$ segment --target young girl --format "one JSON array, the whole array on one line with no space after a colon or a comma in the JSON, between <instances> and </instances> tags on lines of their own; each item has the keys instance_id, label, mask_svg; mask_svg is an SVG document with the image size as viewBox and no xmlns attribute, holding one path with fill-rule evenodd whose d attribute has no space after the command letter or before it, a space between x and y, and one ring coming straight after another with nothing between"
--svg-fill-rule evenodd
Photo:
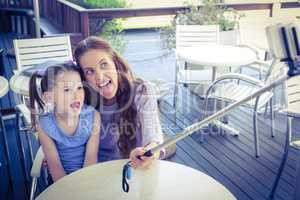
<instances>
[{"instance_id":1,"label":"young girl","mask_svg":"<svg viewBox=\"0 0 300 200\"><path fill-rule=\"evenodd\" d=\"M88 95L86 99L100 111L102 119L101 136L99 155L99 160L104 161L130 157L133 168L144 168L150 165L152 161L162 155L155 155L151 157L142 157L142 159L137 159L137 155L142 155L148 149L162 142L162 133L158 113L158 109L155 89L149 84L134 77L129 66L113 48L105 41L96 37L89 37L78 44L74 52L75 59L81 70L82 75L90 87L90 91L86 91ZM95 94L99 97L95 101Z\"/></svg>"},{"instance_id":2,"label":"young girl","mask_svg":"<svg viewBox=\"0 0 300 200\"><path fill-rule=\"evenodd\" d=\"M71 173L83 167L97 163L98 148L99 144L100 118L100 114L91 107L84 104L84 94L83 84L77 66L72 63L65 63L48 67L41 77L40 85L36 83L39 76L37 72L33 74L30 80L30 103L32 115L32 122L38 133L38 136L43 150L52 179L56 181L67 174ZM40 109L45 110L45 105L51 105L52 110L36 119L37 114Z\"/></svg>"}]
</instances>

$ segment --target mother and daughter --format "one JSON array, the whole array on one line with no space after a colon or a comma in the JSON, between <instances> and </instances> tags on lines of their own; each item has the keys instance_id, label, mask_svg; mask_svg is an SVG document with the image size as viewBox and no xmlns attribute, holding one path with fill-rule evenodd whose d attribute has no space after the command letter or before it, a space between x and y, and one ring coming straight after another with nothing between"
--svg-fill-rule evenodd
<instances>
[{"instance_id":1,"label":"mother and daughter","mask_svg":"<svg viewBox=\"0 0 300 200\"><path fill-rule=\"evenodd\" d=\"M133 168L147 168L156 159L163 157L163 152L149 157L142 156L140 160L136 157L143 155L146 150L162 142L162 134L155 91L151 85L139 79L135 78L128 64L106 41L96 37L88 37L77 45L74 54L76 63L70 62L48 66L42 75L36 73L32 75L30 82L30 101L33 125L38 132L39 139L44 152L49 172L54 181L83 167L97 163L116 159L129 158ZM52 108L46 114L37 116L38 110L43 110L47 107ZM40 75L41 81L37 81Z\"/></svg>"}]
</instances>

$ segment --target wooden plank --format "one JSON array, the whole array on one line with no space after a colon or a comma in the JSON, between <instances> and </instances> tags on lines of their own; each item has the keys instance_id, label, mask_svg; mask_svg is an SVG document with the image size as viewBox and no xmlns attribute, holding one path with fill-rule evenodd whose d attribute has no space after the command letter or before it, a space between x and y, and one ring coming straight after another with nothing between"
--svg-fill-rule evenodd
<instances>
[{"instance_id":1,"label":"wooden plank","mask_svg":"<svg viewBox=\"0 0 300 200\"><path fill-rule=\"evenodd\" d=\"M282 194L280 195L279 195L278 199L289 199L292 197L289 195L284 195L286 194L290 194L290 190L293 190L293 188L285 183L283 187L279 187L278 190L278 194ZM192 121L196 120L194 119L199 117L199 113L193 113L196 115L192 116L192 114L193 112L189 113L185 113L185 116L180 116L179 119L182 120L182 118L190 117ZM213 140L210 139L209 141L204 141L209 143L207 144L213 147L209 149L218 149L216 148L220 145L218 144L214 144ZM255 163L255 159L252 157L251 157L245 153L242 154L245 154L250 158L254 159L254 162L246 162L249 163L250 165L254 163ZM235 148L235 145L233 145L229 143L228 146L232 147L230 148ZM276 172L277 174L277 172L276 168L273 173L270 174L273 174L273 178ZM238 159L239 154L233 157L236 159ZM260 165L260 164L257 164L257 168L259 171ZM218 136L218 140L221 141L225 141L220 138ZM265 170L271 170L263 166ZM241 161L240 159L239 161L235 161L238 163L242 162ZM290 184L294 183L293 182L291 179ZM237 150L236 149L233 151L230 152L232 153ZM229 157L229 155L228 154L228 159L233 159ZM258 161L261 161L263 159L258 159ZM277 159L277 163L279 163L279 159ZM261 183L263 182L262 178L261 180L260 178ZM184 105L185 108L188 105ZM245 123L239 123L243 125ZM271 140L271 138L268 138L268 140ZM231 157L234 154L230 154ZM270 166L273 168L274 168L274 166ZM229 140L232 141L236 141L234 140ZM287 188L288 189L283 189L283 188ZM248 129L248 131L250 130L252 129ZM166 109L169 110L169 109L170 108ZM246 114L245 111L244 114ZM241 118L240 115L239 118ZM183 121L187 122L184 120L183 120ZM254 174L254 175L258 176L255 174ZM250 118L252 119L251 116ZM243 116L242 118L244 118ZM187 125L186 123L185 125ZM237 142L239 142L238 140ZM202 143L201 145L203 145ZM243 152L242 150L241 152ZM239 165L241 165L240 163ZM265 184L264 182L263 184Z\"/></svg>"},{"instance_id":2,"label":"wooden plank","mask_svg":"<svg viewBox=\"0 0 300 200\"><path fill-rule=\"evenodd\" d=\"M279 166L279 162L277 161L282 158L281 157L283 145L282 144L281 150L281 154L273 154L274 150L272 152L272 147L270 144L267 149L265 144L262 149L262 154L259 160L267 161L265 164L272 170L276 173L277 173L277 169L274 169L274 166ZM236 120L237 120L237 124L235 124L237 128L240 127L243 131L247 133L249 131L254 130L252 129L254 128L250 127L248 122L252 120L251 115L245 116L245 113L248 113L246 112L239 112L232 116L238 116ZM253 152L253 137L251 133L247 134L243 134L239 136L240 142L243 142L242 143L238 145L245 145L240 149L242 150L246 150L246 152ZM294 174L293 167L292 169L288 170L290 175L292 176L293 172ZM196 116L198 116L202 113L195 113ZM186 115L188 117L193 114L189 113L190 114ZM259 129L262 130L266 130L265 126L264 128ZM287 183L292 181L288 179ZM270 140L269 136L266 140ZM264 153L266 149L268 153ZM270 155L274 157L269 158ZM184 106L187 107L186 103ZM289 167L286 168L289 169Z\"/></svg>"},{"instance_id":3,"label":"wooden plank","mask_svg":"<svg viewBox=\"0 0 300 200\"><path fill-rule=\"evenodd\" d=\"M11 161L9 164L12 177L12 187L14 199L24 199L28 197L29 191L26 189L25 182L24 172L20 163L20 158L19 151L16 140L15 121L16 120L10 120L6 122L6 126L7 134L6 136L9 147L9 152L8 156L10 157L9 161Z\"/></svg>"},{"instance_id":4,"label":"wooden plank","mask_svg":"<svg viewBox=\"0 0 300 200\"><path fill-rule=\"evenodd\" d=\"M222 183L224 185L237 197L242 200L252 199L248 195L241 190L238 185L236 185L229 179L223 176L222 172L218 171L216 167L217 166L212 165L210 161L205 159L200 152L200 154L199 154L193 149L190 147L190 143L183 140L177 143L177 145L180 145L185 151L189 153L189 155L194 161L198 163L198 165L206 171L208 172L206 173ZM169 121L168 124L170 124L171 129L176 133L181 130L178 126L171 121L169 117L162 114L161 118L163 117Z\"/></svg>"},{"instance_id":5,"label":"wooden plank","mask_svg":"<svg viewBox=\"0 0 300 200\"><path fill-rule=\"evenodd\" d=\"M268 194L271 188L275 174L270 172L268 169L258 163L256 159L251 155L243 153L244 152L238 149L231 150L236 146L231 143L227 142L227 140L235 140L235 138L225 138L219 135L212 135L213 139L209 138L209 141L204 141L199 145L205 145L209 146L208 151L212 152L212 155L222 155L219 159L224 161L231 169L237 170L236 174L237 173L243 173L243 171L249 174L240 175L249 181L253 178L257 180L252 180L252 184L256 187L265 189L265 191L261 191L261 194ZM280 192L281 199L285 199L289 195L289 191L294 188L288 185ZM199 143L199 136L193 133L192 138ZM186 118L191 114L184 116L179 116ZM222 145L224 143L230 144L228 146ZM186 126L191 125L192 121L190 123L184 125ZM193 115L189 120L192 120Z\"/></svg>"}]
</instances>

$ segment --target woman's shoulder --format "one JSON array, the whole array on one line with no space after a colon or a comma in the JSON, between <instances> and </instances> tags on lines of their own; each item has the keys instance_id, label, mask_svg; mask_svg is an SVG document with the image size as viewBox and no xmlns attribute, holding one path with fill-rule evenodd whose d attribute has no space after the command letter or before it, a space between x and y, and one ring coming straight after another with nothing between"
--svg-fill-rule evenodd
<instances>
[{"instance_id":1,"label":"woman's shoulder","mask_svg":"<svg viewBox=\"0 0 300 200\"><path fill-rule=\"evenodd\" d=\"M158 89L157 88L153 83L146 81L141 81L143 82L138 82L136 85L134 101L137 108L138 110L140 107L144 107L150 104L154 104L151 102L157 102Z\"/></svg>"},{"instance_id":2,"label":"woman's shoulder","mask_svg":"<svg viewBox=\"0 0 300 200\"><path fill-rule=\"evenodd\" d=\"M158 87L157 89L156 85L149 81L140 80L135 83L135 92L136 96L147 95L157 95L158 93Z\"/></svg>"}]
</instances>

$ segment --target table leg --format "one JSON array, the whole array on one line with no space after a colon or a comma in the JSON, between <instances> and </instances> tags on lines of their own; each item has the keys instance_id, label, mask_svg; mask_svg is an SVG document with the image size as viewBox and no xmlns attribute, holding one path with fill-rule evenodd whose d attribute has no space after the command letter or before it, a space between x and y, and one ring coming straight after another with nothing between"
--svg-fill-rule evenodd
<instances>
[{"instance_id":1,"label":"table leg","mask_svg":"<svg viewBox=\"0 0 300 200\"><path fill-rule=\"evenodd\" d=\"M216 77L216 74L217 68L218 67L214 66L212 68L212 82L215 81Z\"/></svg>"}]
</instances>

